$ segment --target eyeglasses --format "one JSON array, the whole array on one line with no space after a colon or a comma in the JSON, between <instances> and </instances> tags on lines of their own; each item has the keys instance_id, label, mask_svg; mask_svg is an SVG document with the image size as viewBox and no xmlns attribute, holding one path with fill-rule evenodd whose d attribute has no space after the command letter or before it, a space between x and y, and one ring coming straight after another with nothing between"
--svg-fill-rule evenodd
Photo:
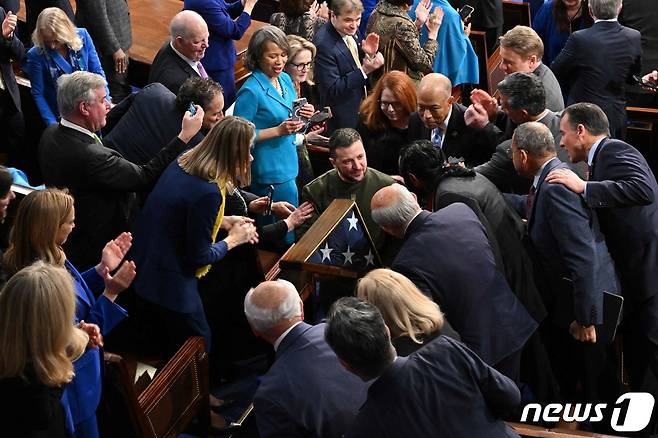
<instances>
[{"instance_id":1,"label":"eyeglasses","mask_svg":"<svg viewBox=\"0 0 658 438\"><path fill-rule=\"evenodd\" d=\"M309 62L307 63L303 63L299 64L291 63L291 65L295 67L298 71L308 70L312 67L313 63L314 62Z\"/></svg>"},{"instance_id":2,"label":"eyeglasses","mask_svg":"<svg viewBox=\"0 0 658 438\"><path fill-rule=\"evenodd\" d=\"M390 102L379 100L380 109L385 110L390 107L393 111L399 111L403 108L402 107L401 103L397 102Z\"/></svg>"}]
</instances>

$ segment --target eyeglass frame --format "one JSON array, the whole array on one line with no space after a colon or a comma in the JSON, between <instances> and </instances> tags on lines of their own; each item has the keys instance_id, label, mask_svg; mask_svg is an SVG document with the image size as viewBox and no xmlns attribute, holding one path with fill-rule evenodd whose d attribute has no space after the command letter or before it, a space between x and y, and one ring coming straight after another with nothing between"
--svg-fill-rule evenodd
<instances>
[{"instance_id":1,"label":"eyeglass frame","mask_svg":"<svg viewBox=\"0 0 658 438\"><path fill-rule=\"evenodd\" d=\"M291 62L290 61L290 65L294 66L297 71L304 71L305 66L307 71L311 69L313 65L313 61L310 61L312 62L298 64Z\"/></svg>"},{"instance_id":2,"label":"eyeglass frame","mask_svg":"<svg viewBox=\"0 0 658 438\"><path fill-rule=\"evenodd\" d=\"M401 102L385 102L380 99L377 99L380 109L384 110L390 107L393 111L400 111L404 108Z\"/></svg>"}]
</instances>

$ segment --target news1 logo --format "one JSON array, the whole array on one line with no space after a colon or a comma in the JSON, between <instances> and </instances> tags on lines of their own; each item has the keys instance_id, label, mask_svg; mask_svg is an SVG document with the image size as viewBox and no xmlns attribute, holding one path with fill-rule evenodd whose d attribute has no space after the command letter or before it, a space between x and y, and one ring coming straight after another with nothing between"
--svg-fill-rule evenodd
<instances>
[{"instance_id":1,"label":"news1 logo","mask_svg":"<svg viewBox=\"0 0 658 438\"><path fill-rule=\"evenodd\" d=\"M546 422L557 422L561 420L568 422L574 421L579 422L587 421L594 422L601 422L604 418L603 411L609 408L606 403L581 403L569 404L551 403L543 407L536 403L530 403L524 407L521 418L521 422L528 422L528 417L532 413L530 421L537 422L541 419ZM619 432L632 432L641 431L649 424L655 401L652 394L643 392L629 392L620 396L612 407L611 424L612 429Z\"/></svg>"}]
</instances>

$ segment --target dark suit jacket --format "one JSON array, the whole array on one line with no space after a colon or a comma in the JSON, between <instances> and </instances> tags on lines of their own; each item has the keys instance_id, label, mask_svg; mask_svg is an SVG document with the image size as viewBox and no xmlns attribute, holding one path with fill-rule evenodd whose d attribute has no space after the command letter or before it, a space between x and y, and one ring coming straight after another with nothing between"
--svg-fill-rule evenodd
<instances>
[{"instance_id":1,"label":"dark suit jacket","mask_svg":"<svg viewBox=\"0 0 658 438\"><path fill-rule=\"evenodd\" d=\"M76 226L65 245L67 256L75 265L85 269L97 263L104 245L123 231L128 231L128 224L134 205L134 196L132 192L149 190L169 162L175 158L186 146L183 142L176 137L148 163L142 166L134 164L124 159L121 154L104 146L85 134L57 123L48 127L42 136L39 148L39 161L45 185L53 187L67 187L75 198L76 218Z\"/></svg>"},{"instance_id":2,"label":"dark suit jacket","mask_svg":"<svg viewBox=\"0 0 658 438\"><path fill-rule=\"evenodd\" d=\"M303 322L293 328L283 339L276 352L276 360L268 372L262 379L254 399L254 411L260 437L316 437L339 438L348 430L366 398L367 384L343 368L336 356L324 339L325 324L312 326Z\"/></svg>"},{"instance_id":3,"label":"dark suit jacket","mask_svg":"<svg viewBox=\"0 0 658 438\"><path fill-rule=\"evenodd\" d=\"M148 85L137 93L133 93L123 100L110 111L107 116L107 123L103 130L104 135L103 140L104 145L121 153L127 160L136 164L145 164L159 152L174 137L179 133L183 117L182 113L175 105L176 96L163 85L159 83L154 83ZM203 138L203 134L199 133L188 143L188 147L193 147Z\"/></svg>"},{"instance_id":4,"label":"dark suit jacket","mask_svg":"<svg viewBox=\"0 0 658 438\"><path fill-rule=\"evenodd\" d=\"M132 46L132 36L129 7L126 0L78 0L76 3L76 25L82 27L86 27L89 32L100 55L107 57L112 55L119 49L126 51Z\"/></svg>"},{"instance_id":5,"label":"dark suit jacket","mask_svg":"<svg viewBox=\"0 0 658 438\"><path fill-rule=\"evenodd\" d=\"M536 266L541 273L538 277L546 292L544 296L552 300L559 310L566 308L555 303L559 300L570 301L573 296L575 321L582 325L602 324L603 311L603 292L620 293L619 286L613 263L593 212L587 207L582 196L574 193L561 184L550 184L543 181L553 169L569 167L557 158L553 158L543 169L538 181L532 212L526 212L528 219L528 232L540 266ZM521 196L519 201L526 207L526 196ZM558 317L561 322L565 318Z\"/></svg>"},{"instance_id":6,"label":"dark suit jacket","mask_svg":"<svg viewBox=\"0 0 658 438\"><path fill-rule=\"evenodd\" d=\"M20 63L25 54L25 48L14 32L13 38L7 39L0 37L0 74L13 103L13 108L3 108L0 112L1 117L3 112L9 115L21 110L21 104L19 91L10 60L14 60L16 63ZM6 14L5 10L0 7L0 24L4 21Z\"/></svg>"},{"instance_id":7,"label":"dark suit jacket","mask_svg":"<svg viewBox=\"0 0 658 438\"><path fill-rule=\"evenodd\" d=\"M658 187L656 180L645 159L635 148L622 141L611 139L604 139L599 145L594 156L590 179L587 184L585 200L588 206L595 209L609 249L619 271L623 292L633 305L638 305L658 293L658 213ZM658 321L652 320L653 336L658 332Z\"/></svg>"},{"instance_id":8,"label":"dark suit jacket","mask_svg":"<svg viewBox=\"0 0 658 438\"><path fill-rule=\"evenodd\" d=\"M484 228L473 211L463 203L454 203L434 213L423 211L411 222L407 229L404 242L393 263L392 268L410 278L420 290L439 304L453 328L459 333L463 342L477 353L486 363L493 365L510 355L520 350L536 328L537 324L510 289L502 273L497 270L492 252Z\"/></svg>"},{"instance_id":9,"label":"dark suit jacket","mask_svg":"<svg viewBox=\"0 0 658 438\"><path fill-rule=\"evenodd\" d=\"M457 103L452 103L452 111L444 137L442 148L446 157L463 158L468 166L474 166L489 161L498 143L498 133L494 126L489 123L484 129L477 129L466 126L464 119L466 107ZM408 136L409 142L420 139L431 140L431 130L424 125L417 112L410 114Z\"/></svg>"},{"instance_id":10,"label":"dark suit jacket","mask_svg":"<svg viewBox=\"0 0 658 438\"><path fill-rule=\"evenodd\" d=\"M625 99L625 84L631 81L631 76L640 73L642 52L641 45L641 37L638 31L622 26L617 22L600 21L589 28L578 31L572 34L561 52L551 65L552 70L560 81L570 85L568 103L587 102L598 104L606 114L610 123L611 136L623 135L626 121Z\"/></svg>"},{"instance_id":11,"label":"dark suit jacket","mask_svg":"<svg viewBox=\"0 0 658 438\"><path fill-rule=\"evenodd\" d=\"M321 106L331 106L333 117L329 120L327 128L328 135L334 130L340 128L353 128L357 125L359 105L364 97L364 87L368 81L364 76L362 71L358 68L348 48L340 35L329 21L316 34L313 41L317 48L314 70L315 80L319 90ZM356 41L361 59L364 55L361 51L359 41Z\"/></svg>"},{"instance_id":12,"label":"dark suit jacket","mask_svg":"<svg viewBox=\"0 0 658 438\"><path fill-rule=\"evenodd\" d=\"M175 53L168 40L161 48L156 55L151 66L148 81L149 83L158 82L162 84L169 89L172 93L177 94L181 85L187 79L191 77L198 77L199 75L188 63Z\"/></svg>"},{"instance_id":13,"label":"dark suit jacket","mask_svg":"<svg viewBox=\"0 0 658 438\"><path fill-rule=\"evenodd\" d=\"M542 63L540 63L533 72L542 82L546 96L546 108L554 112L560 112L565 108L563 94L559 82L549 67Z\"/></svg>"},{"instance_id":14,"label":"dark suit jacket","mask_svg":"<svg viewBox=\"0 0 658 438\"><path fill-rule=\"evenodd\" d=\"M398 357L371 386L368 391L368 398L346 437L350 438L405 437L443 437L457 438L485 437L490 438L519 436L499 418L521 403L519 390L511 380L485 364L477 355L462 344L445 336L440 337L407 357Z\"/></svg>"},{"instance_id":15,"label":"dark suit jacket","mask_svg":"<svg viewBox=\"0 0 658 438\"><path fill-rule=\"evenodd\" d=\"M649 2L641 0L624 0L622 10L619 17L620 22L624 25L634 29L641 33L642 57L642 74L648 73L655 69L658 65L658 28L655 24L658 20L658 8L656 8Z\"/></svg>"},{"instance_id":16,"label":"dark suit jacket","mask_svg":"<svg viewBox=\"0 0 658 438\"><path fill-rule=\"evenodd\" d=\"M476 173L474 177L446 177L439 182L435 190L434 199L434 207L435 211L456 202L462 202L469 206L478 216L486 230L491 247L499 249L502 261L500 268L504 272L507 281L513 291L531 315L537 322L541 322L547 314L534 281L532 265L524 248L522 241L525 231L525 226L518 216L507 203L499 191L488 179Z\"/></svg>"}]
</instances>

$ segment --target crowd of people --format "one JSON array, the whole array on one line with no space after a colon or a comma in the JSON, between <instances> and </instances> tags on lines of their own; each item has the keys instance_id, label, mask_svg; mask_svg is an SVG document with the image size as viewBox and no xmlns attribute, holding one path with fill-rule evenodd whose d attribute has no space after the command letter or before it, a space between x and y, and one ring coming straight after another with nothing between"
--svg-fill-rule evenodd
<instances>
[{"instance_id":1,"label":"crowd of people","mask_svg":"<svg viewBox=\"0 0 658 438\"><path fill-rule=\"evenodd\" d=\"M96 411L101 399L104 337L116 336L117 345L172 356L189 336L203 336L214 383L231 378L230 361L274 348L275 357L254 395L254 413L260 437L518 436L504 420L518 420L523 403L614 403L626 382L632 391L658 392L658 183L646 158L626 140L626 96L651 95L658 89L657 62L642 55L658 51L656 30L640 21L642 2L623 0L551 0L532 2L533 26L516 26L502 34L502 0L382 0L282 1L270 24L253 31L243 62L252 75L236 89L234 44L249 28L256 1L188 0L170 22L170 36L152 60L147 87L132 90L127 76L132 38L126 2L110 0L101 8L92 1L79 1L75 15L65 0L37 12L28 4L32 47L17 38L16 5L0 8L0 117L10 162L23 162L24 120L11 61L22 67L45 128L33 161L47 188L32 191L18 204L2 259L3 288L0 292L0 421L13 437L99 437ZM258 248L282 252L306 236L334 199L353 199L381 264L357 280L316 283L326 320L305 314L297 283L264 280ZM503 77L494 96L477 87L478 62L468 37L472 28L485 31L489 48L499 47ZM14 197L11 172L0 166L0 214L3 220ZM324 146L331 171L315 174L307 146ZM610 422L583 421L581 429L609 432ZM641 434L658 433L654 417ZM225 426L223 417L212 413L212 425ZM224 403L211 395L210 406ZM619 24L620 17L639 29ZM475 5L471 15L459 11Z\"/></svg>"}]
</instances>

